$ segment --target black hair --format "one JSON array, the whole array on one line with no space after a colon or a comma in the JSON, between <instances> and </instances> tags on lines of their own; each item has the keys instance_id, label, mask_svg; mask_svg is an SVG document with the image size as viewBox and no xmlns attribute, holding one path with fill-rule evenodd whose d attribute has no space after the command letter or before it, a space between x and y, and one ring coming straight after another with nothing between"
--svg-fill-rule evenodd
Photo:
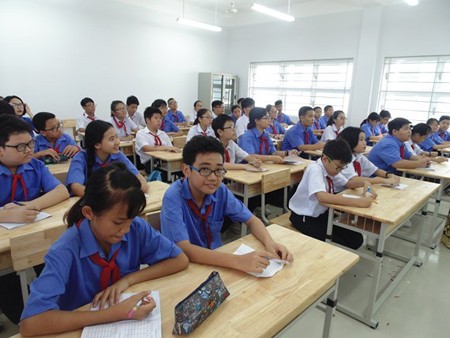
<instances>
[{"instance_id":1,"label":"black hair","mask_svg":"<svg viewBox=\"0 0 450 338\"><path fill-rule=\"evenodd\" d=\"M203 114L204 116L207 112L211 112L208 110L210 109L204 108L197 110L197 115L195 121L194 119L193 125L197 125L199 122L199 118L203 117Z\"/></svg>"},{"instance_id":2,"label":"black hair","mask_svg":"<svg viewBox=\"0 0 450 338\"><path fill-rule=\"evenodd\" d=\"M255 127L256 127L256 120L261 118L267 115L267 112L265 108L259 107L255 107L250 111L249 118L249 122L247 126L247 129L251 129Z\"/></svg>"},{"instance_id":3,"label":"black hair","mask_svg":"<svg viewBox=\"0 0 450 338\"><path fill-rule=\"evenodd\" d=\"M379 114L375 112L371 112L366 119L365 119L361 122L360 126L362 126L368 122L369 121L380 121L381 119Z\"/></svg>"},{"instance_id":4,"label":"black hair","mask_svg":"<svg viewBox=\"0 0 450 338\"><path fill-rule=\"evenodd\" d=\"M110 106L111 112L111 116L115 116L113 114L114 111L115 113L116 107L120 104L125 104L121 101L119 100L116 100L112 101L112 102Z\"/></svg>"},{"instance_id":5,"label":"black hair","mask_svg":"<svg viewBox=\"0 0 450 338\"><path fill-rule=\"evenodd\" d=\"M167 102L169 105L170 101L175 100L175 99L171 97L171 98L168 99Z\"/></svg>"},{"instance_id":6,"label":"black hair","mask_svg":"<svg viewBox=\"0 0 450 338\"><path fill-rule=\"evenodd\" d=\"M86 184L84 195L76 202L64 216L64 221L69 227L77 223L83 219L82 208L86 206L90 207L95 215L99 216L118 205L127 205L127 218L131 219L141 214L146 205L146 199L141 187L140 182L135 175L128 170L124 164L120 163L114 163L106 167L102 167L90 176Z\"/></svg>"},{"instance_id":7,"label":"black hair","mask_svg":"<svg viewBox=\"0 0 450 338\"><path fill-rule=\"evenodd\" d=\"M9 95L11 96L7 96L2 100L5 101L9 104L12 99L18 99L24 106L23 112L22 116L26 114L25 104L24 104L23 100L19 97L15 95ZM14 108L13 109L14 111Z\"/></svg>"},{"instance_id":8,"label":"black hair","mask_svg":"<svg viewBox=\"0 0 450 338\"><path fill-rule=\"evenodd\" d=\"M341 139L337 140L330 140L326 142L323 151L323 155L327 156L331 160L337 160L343 163L349 164L352 160L352 152L349 145L345 140Z\"/></svg>"},{"instance_id":9,"label":"black hair","mask_svg":"<svg viewBox=\"0 0 450 338\"><path fill-rule=\"evenodd\" d=\"M7 102L3 100L1 100L0 103L0 115L14 115L15 117L15 112L13 107Z\"/></svg>"},{"instance_id":10,"label":"black hair","mask_svg":"<svg viewBox=\"0 0 450 338\"><path fill-rule=\"evenodd\" d=\"M350 126L346 128L341 132L340 132L336 139L339 140L343 140L347 142L349 146L353 153L353 149L358 145L360 133L363 132L360 128L356 127L352 127Z\"/></svg>"},{"instance_id":11,"label":"black hair","mask_svg":"<svg viewBox=\"0 0 450 338\"><path fill-rule=\"evenodd\" d=\"M167 102L162 99L156 99L151 105L152 107L161 108L163 106L167 106Z\"/></svg>"},{"instance_id":12,"label":"black hair","mask_svg":"<svg viewBox=\"0 0 450 338\"><path fill-rule=\"evenodd\" d=\"M240 103L245 99L241 97L241 99L240 97L237 101L237 105L238 105L242 104Z\"/></svg>"},{"instance_id":13,"label":"black hair","mask_svg":"<svg viewBox=\"0 0 450 338\"><path fill-rule=\"evenodd\" d=\"M193 105L194 109L196 107L197 103L201 102L202 104L202 101L200 100L196 100Z\"/></svg>"},{"instance_id":14,"label":"black hair","mask_svg":"<svg viewBox=\"0 0 450 338\"><path fill-rule=\"evenodd\" d=\"M270 110L275 106L271 104L267 104L266 107L266 108L267 113L270 113Z\"/></svg>"},{"instance_id":15,"label":"black hair","mask_svg":"<svg viewBox=\"0 0 450 338\"><path fill-rule=\"evenodd\" d=\"M334 108L333 107L332 105L326 105L323 110L325 112L329 110L330 108Z\"/></svg>"},{"instance_id":16,"label":"black hair","mask_svg":"<svg viewBox=\"0 0 450 338\"><path fill-rule=\"evenodd\" d=\"M419 134L419 136L422 136L430 134L432 131L431 127L428 124L424 123L417 123L412 129L412 134Z\"/></svg>"},{"instance_id":17,"label":"black hair","mask_svg":"<svg viewBox=\"0 0 450 338\"><path fill-rule=\"evenodd\" d=\"M137 97L132 95L133 96L129 96L126 101L126 105L128 106L134 104L139 105L140 103Z\"/></svg>"},{"instance_id":18,"label":"black hair","mask_svg":"<svg viewBox=\"0 0 450 338\"><path fill-rule=\"evenodd\" d=\"M233 105L231 108L231 113L237 108L241 109L241 106L239 105Z\"/></svg>"},{"instance_id":19,"label":"black hair","mask_svg":"<svg viewBox=\"0 0 450 338\"><path fill-rule=\"evenodd\" d=\"M389 111L385 110L381 110L379 114L381 119L385 118L389 118L390 120L391 116L391 115Z\"/></svg>"},{"instance_id":20,"label":"black hair","mask_svg":"<svg viewBox=\"0 0 450 338\"><path fill-rule=\"evenodd\" d=\"M151 107L147 107L144 112L144 116L145 122L147 119L151 119L153 115L158 114L162 115L162 113L160 109L155 107L149 106Z\"/></svg>"},{"instance_id":21,"label":"black hair","mask_svg":"<svg viewBox=\"0 0 450 338\"><path fill-rule=\"evenodd\" d=\"M80 102L80 104L83 108L84 107L89 103L93 103L95 102L91 99L92 98L87 97L83 98Z\"/></svg>"},{"instance_id":22,"label":"black hair","mask_svg":"<svg viewBox=\"0 0 450 338\"><path fill-rule=\"evenodd\" d=\"M426 123L429 125L435 122L438 123L440 122L435 118L429 118Z\"/></svg>"},{"instance_id":23,"label":"black hair","mask_svg":"<svg viewBox=\"0 0 450 338\"><path fill-rule=\"evenodd\" d=\"M444 120L450 120L450 116L448 115L442 115L439 119L439 123L443 121Z\"/></svg>"},{"instance_id":24,"label":"black hair","mask_svg":"<svg viewBox=\"0 0 450 338\"><path fill-rule=\"evenodd\" d=\"M184 163L188 165L192 165L195 161L198 154L215 153L220 154L224 159L224 155L225 149L221 142L210 136L206 136L198 135L189 140L183 148L182 157Z\"/></svg>"},{"instance_id":25,"label":"black hair","mask_svg":"<svg viewBox=\"0 0 450 338\"><path fill-rule=\"evenodd\" d=\"M214 108L218 108L225 103L222 102L224 101L216 100L214 101L213 101L211 105L213 109Z\"/></svg>"},{"instance_id":26,"label":"black hair","mask_svg":"<svg viewBox=\"0 0 450 338\"><path fill-rule=\"evenodd\" d=\"M231 116L224 114L222 114L218 116L212 121L212 127L214 131L217 138L221 137L220 136L218 132L218 130L223 130L224 126L227 121L230 121L234 123L233 118L232 120Z\"/></svg>"},{"instance_id":27,"label":"black hair","mask_svg":"<svg viewBox=\"0 0 450 338\"><path fill-rule=\"evenodd\" d=\"M316 106L312 109L315 111L317 110L315 109L319 109L321 110L323 109L319 106Z\"/></svg>"},{"instance_id":28,"label":"black hair","mask_svg":"<svg viewBox=\"0 0 450 338\"><path fill-rule=\"evenodd\" d=\"M301 116L305 116L308 111L313 110L313 108L309 106L302 106L299 110L298 114L300 119Z\"/></svg>"},{"instance_id":29,"label":"black hair","mask_svg":"<svg viewBox=\"0 0 450 338\"><path fill-rule=\"evenodd\" d=\"M29 134L31 133L31 129L29 124L16 116L9 115L1 116L0 129L0 147L5 147L5 145L9 140L10 136L14 134L28 133Z\"/></svg>"},{"instance_id":30,"label":"black hair","mask_svg":"<svg viewBox=\"0 0 450 338\"><path fill-rule=\"evenodd\" d=\"M274 102L275 107L276 106L283 104L283 103L281 99L277 100Z\"/></svg>"},{"instance_id":31,"label":"black hair","mask_svg":"<svg viewBox=\"0 0 450 338\"><path fill-rule=\"evenodd\" d=\"M332 116L328 119L327 126L329 126L333 125L338 117L341 113L345 115L345 113L341 110L338 110L334 111Z\"/></svg>"},{"instance_id":32,"label":"black hair","mask_svg":"<svg viewBox=\"0 0 450 338\"><path fill-rule=\"evenodd\" d=\"M57 117L53 113L45 112L41 112L34 115L34 116L32 120L34 127L39 131L45 131L46 125L46 121Z\"/></svg>"},{"instance_id":33,"label":"black hair","mask_svg":"<svg viewBox=\"0 0 450 338\"><path fill-rule=\"evenodd\" d=\"M404 118L395 118L388 123L388 128L389 134L391 134L392 135L394 130L398 130L402 128L404 125L412 123L410 121Z\"/></svg>"},{"instance_id":34,"label":"black hair","mask_svg":"<svg viewBox=\"0 0 450 338\"><path fill-rule=\"evenodd\" d=\"M255 105L255 101L251 98L246 98L241 101L241 105L242 109L244 109Z\"/></svg>"},{"instance_id":35,"label":"black hair","mask_svg":"<svg viewBox=\"0 0 450 338\"><path fill-rule=\"evenodd\" d=\"M102 142L105 132L114 127L111 123L100 120L96 120L91 122L87 126L85 130L85 135L84 142L85 148L87 155L87 159L88 177L91 175L93 166L94 166L96 153L95 145Z\"/></svg>"}]
</instances>

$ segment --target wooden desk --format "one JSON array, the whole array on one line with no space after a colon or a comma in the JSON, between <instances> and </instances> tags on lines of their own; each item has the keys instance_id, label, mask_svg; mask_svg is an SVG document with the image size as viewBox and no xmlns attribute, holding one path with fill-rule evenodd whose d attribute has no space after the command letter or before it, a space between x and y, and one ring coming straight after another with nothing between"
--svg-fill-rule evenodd
<instances>
[{"instance_id":1,"label":"wooden desk","mask_svg":"<svg viewBox=\"0 0 450 338\"><path fill-rule=\"evenodd\" d=\"M172 330L174 323L174 307L205 280L212 271L217 270L231 294L218 309L189 336L192 337L213 337L219 334L225 337L273 337L301 315L327 297L330 304L337 300L336 293L339 278L357 262L360 257L347 251L289 230L277 225L272 225L267 228L273 238L287 246L296 259L271 278L258 278L236 270L191 263L187 270L151 281L141 283L133 286L127 291L136 292L143 290L158 290L161 298L162 337L173 337ZM232 253L243 243L258 249L263 247L251 234L217 249L219 251ZM333 308L328 306L326 313L323 337L329 337ZM67 333L49 336L71 338L80 337L81 329ZM16 334L15 338L22 337Z\"/></svg>"},{"instance_id":2,"label":"wooden desk","mask_svg":"<svg viewBox=\"0 0 450 338\"><path fill-rule=\"evenodd\" d=\"M322 156L323 152L322 150L315 150L313 151L311 150L307 150L303 152L309 155L309 159L311 160L313 156L320 157ZM371 146L366 146L366 149L362 154L366 156L369 154L373 147Z\"/></svg>"},{"instance_id":3,"label":"wooden desk","mask_svg":"<svg viewBox=\"0 0 450 338\"><path fill-rule=\"evenodd\" d=\"M359 251L358 253L375 262L376 266L370 293L366 299L367 307L362 314L356 312L340 304L338 309L348 315L374 328L378 327L378 322L374 320L374 314L404 276L413 264L420 266L418 256L422 237L424 216L429 198L439 188L438 184L405 178L401 178L401 183L409 185L404 190L398 190L387 187L381 187L377 189L377 204L372 204L370 208L360 208L325 204L330 208L327 233L327 242L332 237L333 225L338 226L377 238L376 256L368 255ZM390 255L384 248L386 239L402 226L404 222L410 218L419 210L422 210L415 248L412 256L408 257L392 254L396 259L404 261L405 265L390 284L384 288L379 286L384 253ZM347 190L341 193L355 194L355 190ZM334 209L342 213L334 217ZM358 193L363 192L360 187Z\"/></svg>"},{"instance_id":4,"label":"wooden desk","mask_svg":"<svg viewBox=\"0 0 450 338\"><path fill-rule=\"evenodd\" d=\"M136 167L137 163L135 147L135 141L134 139L130 141L121 141L119 146L125 156L132 156L133 158L133 162Z\"/></svg>"},{"instance_id":5,"label":"wooden desk","mask_svg":"<svg viewBox=\"0 0 450 338\"><path fill-rule=\"evenodd\" d=\"M179 130L182 131L183 135L187 135L189 131L192 126L186 126L182 127L179 127Z\"/></svg>"},{"instance_id":6,"label":"wooden desk","mask_svg":"<svg viewBox=\"0 0 450 338\"><path fill-rule=\"evenodd\" d=\"M313 129L313 134L317 136L321 136L324 132L324 129Z\"/></svg>"},{"instance_id":7,"label":"wooden desk","mask_svg":"<svg viewBox=\"0 0 450 338\"><path fill-rule=\"evenodd\" d=\"M47 165L47 167L52 174L63 184L65 185L67 174L70 166L71 160L67 161L66 161L56 164L51 164Z\"/></svg>"},{"instance_id":8,"label":"wooden desk","mask_svg":"<svg viewBox=\"0 0 450 338\"><path fill-rule=\"evenodd\" d=\"M161 170L166 171L168 176L168 180L170 181L173 174L181 171L182 157L182 153L177 153L165 151L153 151L144 153L151 157L150 162L151 160L151 168L153 171L154 163L153 163L154 159L158 159L162 161Z\"/></svg>"}]
</instances>

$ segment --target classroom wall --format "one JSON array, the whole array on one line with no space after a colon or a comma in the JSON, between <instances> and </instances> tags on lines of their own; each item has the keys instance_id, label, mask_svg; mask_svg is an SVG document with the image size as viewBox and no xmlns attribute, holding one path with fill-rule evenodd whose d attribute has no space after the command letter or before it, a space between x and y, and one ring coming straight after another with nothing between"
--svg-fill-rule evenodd
<instances>
[{"instance_id":1,"label":"classroom wall","mask_svg":"<svg viewBox=\"0 0 450 338\"><path fill-rule=\"evenodd\" d=\"M62 118L74 117L82 112L79 102L85 96L92 97L98 105L96 114L109 118L111 101L118 99L125 100L127 96L134 94L141 100L141 111L155 99L174 97L178 100L180 109L185 112L193 110L192 104L197 98L197 78L199 72L222 71L225 56L223 46L227 41L227 33L216 34L183 27L175 23L177 8L172 8L173 14L156 13L144 7L111 0L39 0L1 0L0 11L3 15L0 21L0 40L2 44L0 56L0 96L15 94L20 96L31 105L33 112L52 111Z\"/></svg>"}]
</instances>

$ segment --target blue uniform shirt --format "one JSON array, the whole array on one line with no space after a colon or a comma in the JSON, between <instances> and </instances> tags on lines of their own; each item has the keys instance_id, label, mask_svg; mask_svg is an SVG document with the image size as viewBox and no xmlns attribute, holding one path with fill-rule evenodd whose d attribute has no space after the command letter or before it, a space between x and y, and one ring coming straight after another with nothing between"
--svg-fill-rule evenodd
<instances>
[{"instance_id":1,"label":"blue uniform shirt","mask_svg":"<svg viewBox=\"0 0 450 338\"><path fill-rule=\"evenodd\" d=\"M86 151L81 151L75 155L71 162L67 176L66 181L66 185L69 186L73 183L78 183L82 185L86 184L88 178L87 155ZM91 173L95 172L105 164L108 163L120 162L124 163L129 171L136 175L139 173L137 169L123 153L119 152L120 153L109 155L105 162L101 162L99 158L96 155L94 165L92 169Z\"/></svg>"},{"instance_id":2,"label":"blue uniform shirt","mask_svg":"<svg viewBox=\"0 0 450 338\"><path fill-rule=\"evenodd\" d=\"M76 144L74 140L68 135L64 133L63 133L60 138L58 138L55 142L53 147L48 140L42 135L40 134L36 136L35 141L36 141L34 150L35 154L37 152L46 150L52 148L56 150L59 154L62 153L67 146L70 145L76 146Z\"/></svg>"},{"instance_id":3,"label":"blue uniform shirt","mask_svg":"<svg viewBox=\"0 0 450 338\"><path fill-rule=\"evenodd\" d=\"M400 145L405 144L390 134L382 138L374 147L373 147L368 156L369 160L378 168L392 173L396 172L396 169L391 165L403 159L400 157ZM405 146L405 159L409 159L413 154Z\"/></svg>"},{"instance_id":4,"label":"blue uniform shirt","mask_svg":"<svg viewBox=\"0 0 450 338\"><path fill-rule=\"evenodd\" d=\"M163 235L177 243L185 240L189 240L191 244L207 248L207 242L205 234L202 229L201 222L190 208L187 201L193 199L189 186L189 180L185 178L172 183L164 195L161 212L161 231ZM211 212L207 219L211 229L212 236L211 249L215 249L221 246L220 231L222 227L224 216L230 217L233 221L242 222L247 222L253 215L244 204L233 195L222 182L216 191L211 195L206 195L200 213L205 214L207 206L213 203Z\"/></svg>"},{"instance_id":5,"label":"blue uniform shirt","mask_svg":"<svg viewBox=\"0 0 450 338\"><path fill-rule=\"evenodd\" d=\"M278 115L276 119L279 123L284 123L288 125L292 125L294 124L288 115L283 113L278 113Z\"/></svg>"},{"instance_id":6,"label":"blue uniform shirt","mask_svg":"<svg viewBox=\"0 0 450 338\"><path fill-rule=\"evenodd\" d=\"M167 116L163 118L163 125L161 126L161 129L167 133L168 132L178 132L179 130L179 129L172 121L168 115L165 115ZM162 128L162 127L164 124L164 128Z\"/></svg>"},{"instance_id":7,"label":"blue uniform shirt","mask_svg":"<svg viewBox=\"0 0 450 338\"><path fill-rule=\"evenodd\" d=\"M31 129L31 133L30 133L33 138L34 138L34 132L38 134L38 132L35 128L33 124L32 119L23 115L19 118L21 119L27 123L28 123Z\"/></svg>"},{"instance_id":8,"label":"blue uniform shirt","mask_svg":"<svg viewBox=\"0 0 450 338\"><path fill-rule=\"evenodd\" d=\"M285 134L286 132L285 128L276 120L274 120L272 125L271 125L265 130L270 134ZM275 129L275 133L273 129L273 127Z\"/></svg>"},{"instance_id":9,"label":"blue uniform shirt","mask_svg":"<svg viewBox=\"0 0 450 338\"><path fill-rule=\"evenodd\" d=\"M315 118L312 126L313 131L314 130L319 130L321 129L320 120L321 119L317 120Z\"/></svg>"},{"instance_id":10,"label":"blue uniform shirt","mask_svg":"<svg viewBox=\"0 0 450 338\"><path fill-rule=\"evenodd\" d=\"M233 120L235 124L237 120L238 119L235 115L231 114L230 116Z\"/></svg>"},{"instance_id":11,"label":"blue uniform shirt","mask_svg":"<svg viewBox=\"0 0 450 338\"><path fill-rule=\"evenodd\" d=\"M388 132L388 130L385 124L379 123L378 125L379 131L380 129L381 134L387 134Z\"/></svg>"},{"instance_id":12,"label":"blue uniform shirt","mask_svg":"<svg viewBox=\"0 0 450 338\"><path fill-rule=\"evenodd\" d=\"M21 174L28 192L28 200L31 201L52 190L60 184L62 183L53 176L43 162L33 158L30 162L19 166L16 171L16 174ZM11 171L0 162L0 208L11 201L12 185L13 180ZM16 186L16 192L14 200L19 201L25 201L24 189L19 179Z\"/></svg>"},{"instance_id":13,"label":"blue uniform shirt","mask_svg":"<svg viewBox=\"0 0 450 338\"><path fill-rule=\"evenodd\" d=\"M431 134L432 139L435 143L439 145L443 143L445 140L446 135L442 133L439 130L435 133Z\"/></svg>"},{"instance_id":14,"label":"blue uniform shirt","mask_svg":"<svg viewBox=\"0 0 450 338\"><path fill-rule=\"evenodd\" d=\"M373 136L377 136L381 135L381 132L378 126L376 126L372 127L369 123L370 122L367 122L361 126L362 131L365 133L366 137L366 141L367 145L372 146L373 146L373 142L370 141L370 137Z\"/></svg>"},{"instance_id":15,"label":"blue uniform shirt","mask_svg":"<svg viewBox=\"0 0 450 338\"><path fill-rule=\"evenodd\" d=\"M168 115L167 115L170 119L172 122L177 123L185 122L186 120L184 116L181 111L176 111L175 115L172 111L169 110Z\"/></svg>"},{"instance_id":16,"label":"blue uniform shirt","mask_svg":"<svg viewBox=\"0 0 450 338\"><path fill-rule=\"evenodd\" d=\"M327 126L327 122L328 124L329 117L325 115L322 115L319 120L320 128L321 129L325 129Z\"/></svg>"},{"instance_id":17,"label":"blue uniform shirt","mask_svg":"<svg viewBox=\"0 0 450 338\"><path fill-rule=\"evenodd\" d=\"M282 145L282 149L283 151L295 149L299 146L305 144L304 136L306 132L309 137L308 144L316 144L318 141L317 137L313 133L313 131L310 126L305 128L299 121L295 126L291 127L286 133L283 140Z\"/></svg>"},{"instance_id":18,"label":"blue uniform shirt","mask_svg":"<svg viewBox=\"0 0 450 338\"><path fill-rule=\"evenodd\" d=\"M66 230L62 236L51 247L45 258L45 267L39 278L32 282L30 296L23 312L21 320L49 310L60 310L71 311L92 301L94 297L100 291L100 275L102 268L91 260L89 256L98 252L100 257L109 260L119 247L120 249L115 261L122 277L139 270L141 264L153 265L163 260L177 256L182 252L174 243L160 234L141 218L137 217L132 221L129 232L124 236L120 242L112 245L107 258L93 234L88 220L84 219L79 228L75 225Z\"/></svg>"},{"instance_id":19,"label":"blue uniform shirt","mask_svg":"<svg viewBox=\"0 0 450 338\"><path fill-rule=\"evenodd\" d=\"M253 128L247 130L244 134L239 137L238 142L239 147L249 154L270 155L277 151L274 146L269 134L265 129L261 135L257 128ZM260 153L261 137L265 136L267 139L268 148L264 145L262 148L262 153ZM268 151L265 150L268 149Z\"/></svg>"},{"instance_id":20,"label":"blue uniform shirt","mask_svg":"<svg viewBox=\"0 0 450 338\"><path fill-rule=\"evenodd\" d=\"M419 146L422 150L430 152L435 150L434 149L433 147L437 144L433 141L432 136L433 135L429 135L424 141L419 144Z\"/></svg>"}]
</instances>

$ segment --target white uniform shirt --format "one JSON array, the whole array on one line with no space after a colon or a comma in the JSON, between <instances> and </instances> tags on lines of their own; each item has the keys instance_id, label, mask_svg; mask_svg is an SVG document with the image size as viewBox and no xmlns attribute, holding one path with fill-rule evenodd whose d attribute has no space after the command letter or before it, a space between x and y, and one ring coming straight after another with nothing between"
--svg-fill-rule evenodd
<instances>
[{"instance_id":1,"label":"white uniform shirt","mask_svg":"<svg viewBox=\"0 0 450 338\"><path fill-rule=\"evenodd\" d=\"M76 128L77 132L80 128L84 128L85 129L89 123L93 121L86 113L84 113L76 119ZM98 120L98 118L94 116L94 120Z\"/></svg>"},{"instance_id":2,"label":"white uniform shirt","mask_svg":"<svg viewBox=\"0 0 450 338\"><path fill-rule=\"evenodd\" d=\"M131 135L132 130L137 128L136 124L135 124L127 115L123 121L124 122L124 126L120 128L118 127L117 123L119 123L119 120L114 117L111 117L110 123L112 124L116 131L118 135L118 137L125 137Z\"/></svg>"},{"instance_id":3,"label":"white uniform shirt","mask_svg":"<svg viewBox=\"0 0 450 338\"><path fill-rule=\"evenodd\" d=\"M295 193L289 201L289 208L298 215L310 216L311 217L317 217L326 211L328 208L320 204L317 199L315 194L319 192L328 192L329 190L328 183L326 177L329 176L324 167L321 158L314 163L309 165L308 166L298 187ZM334 186L345 186L348 181L340 172L332 178Z\"/></svg>"},{"instance_id":4,"label":"white uniform shirt","mask_svg":"<svg viewBox=\"0 0 450 338\"><path fill-rule=\"evenodd\" d=\"M227 149L230 157L230 162L228 163L239 163L249 156L250 155L241 148L232 140L230 140L226 148Z\"/></svg>"},{"instance_id":5,"label":"white uniform shirt","mask_svg":"<svg viewBox=\"0 0 450 338\"><path fill-rule=\"evenodd\" d=\"M238 138L247 131L247 126L249 122L249 117L247 117L244 113L236 122L236 130L237 138Z\"/></svg>"},{"instance_id":6,"label":"white uniform shirt","mask_svg":"<svg viewBox=\"0 0 450 338\"><path fill-rule=\"evenodd\" d=\"M135 143L136 141L136 153L140 156L142 164L144 164L150 160L150 156L146 154L142 148L146 145L155 146L155 138L147 127L143 129L139 130L136 134ZM161 139L162 146L172 146L172 144L169 137L164 131L158 130L156 135Z\"/></svg>"},{"instance_id":7,"label":"white uniform shirt","mask_svg":"<svg viewBox=\"0 0 450 338\"><path fill-rule=\"evenodd\" d=\"M358 175L354 165L354 161L356 160L360 163L361 169L361 177L371 177L378 169L367 157L361 154L357 154L352 156L352 161L347 168L340 173L343 175L349 180L353 177ZM335 186L336 193L345 190L345 187L340 187L342 186L337 187Z\"/></svg>"},{"instance_id":8,"label":"white uniform shirt","mask_svg":"<svg viewBox=\"0 0 450 338\"><path fill-rule=\"evenodd\" d=\"M142 113L136 111L131 118L131 116L128 116L134 123L139 129L142 129L146 127L146 125L144 117Z\"/></svg>"},{"instance_id":9,"label":"white uniform shirt","mask_svg":"<svg viewBox=\"0 0 450 338\"><path fill-rule=\"evenodd\" d=\"M190 128L186 138L186 142L187 142L192 138L195 136L199 135L203 135L203 131L199 123ZM215 135L214 131L211 126L208 126L206 132L207 135L204 136L210 136L215 137Z\"/></svg>"},{"instance_id":10,"label":"white uniform shirt","mask_svg":"<svg viewBox=\"0 0 450 338\"><path fill-rule=\"evenodd\" d=\"M324 131L320 140L321 142L325 142L329 140L334 140L337 138L337 134L336 133L338 130L335 124L333 124L331 125L326 127ZM339 130L339 134L345 128L341 127Z\"/></svg>"},{"instance_id":11,"label":"white uniform shirt","mask_svg":"<svg viewBox=\"0 0 450 338\"><path fill-rule=\"evenodd\" d=\"M415 143L410 139L405 143L406 148L414 155L421 155L424 151Z\"/></svg>"}]
</instances>

